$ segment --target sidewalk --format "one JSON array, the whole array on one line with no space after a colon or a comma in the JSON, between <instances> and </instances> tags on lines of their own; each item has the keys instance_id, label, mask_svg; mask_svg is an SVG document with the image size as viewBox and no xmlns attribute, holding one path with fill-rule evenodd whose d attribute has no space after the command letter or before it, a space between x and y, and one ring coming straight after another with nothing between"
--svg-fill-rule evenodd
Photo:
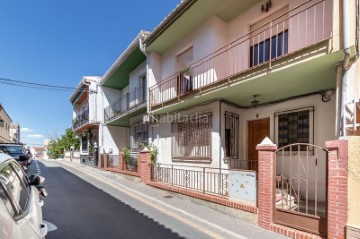
<instances>
[{"instance_id":1,"label":"sidewalk","mask_svg":"<svg viewBox=\"0 0 360 239\"><path fill-rule=\"evenodd\" d=\"M127 192L131 197L140 198L144 200L155 207L163 208L167 211L180 215L190 222L203 225L223 235L227 235L225 238L239 238L268 239L289 238L282 235L271 232L261 228L256 225L257 215L219 205L201 200L196 199L175 193L155 188L142 183L139 178L99 170L94 168L78 164L63 160L49 160L61 164L66 167L82 172L96 179L116 186Z\"/></svg>"}]
</instances>

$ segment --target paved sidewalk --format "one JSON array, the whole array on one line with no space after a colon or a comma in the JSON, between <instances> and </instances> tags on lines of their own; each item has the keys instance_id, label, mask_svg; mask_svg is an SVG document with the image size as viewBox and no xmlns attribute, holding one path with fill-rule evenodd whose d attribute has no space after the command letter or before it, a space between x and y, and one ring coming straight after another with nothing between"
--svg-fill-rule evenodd
<instances>
[{"instance_id":1,"label":"paved sidewalk","mask_svg":"<svg viewBox=\"0 0 360 239\"><path fill-rule=\"evenodd\" d=\"M98 180L115 185L120 189L126 191L131 197L140 198L153 205L164 209L170 212L175 213L186 219L190 223L202 225L225 236L222 238L241 238L268 239L289 238L282 235L262 229L255 224L257 215L240 211L242 210L233 209L196 199L152 187L140 182L139 178L99 170L91 167L77 164L62 160L49 160L62 164L66 168L77 170L86 174Z\"/></svg>"}]
</instances>

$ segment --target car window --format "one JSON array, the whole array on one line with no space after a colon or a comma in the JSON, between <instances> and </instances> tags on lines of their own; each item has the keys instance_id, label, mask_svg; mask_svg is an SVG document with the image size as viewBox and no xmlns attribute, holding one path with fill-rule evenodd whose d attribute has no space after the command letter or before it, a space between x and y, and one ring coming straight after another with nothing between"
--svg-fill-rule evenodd
<instances>
[{"instance_id":1,"label":"car window","mask_svg":"<svg viewBox=\"0 0 360 239\"><path fill-rule=\"evenodd\" d=\"M27 176L22 169L20 165L14 162L11 162L11 165L17 174L21 179L24 187L27 191L29 194L30 192L30 187L29 182Z\"/></svg>"},{"instance_id":2,"label":"car window","mask_svg":"<svg viewBox=\"0 0 360 239\"><path fill-rule=\"evenodd\" d=\"M14 216L15 215L15 211L13 205L12 205L10 200L6 194L3 188L4 187L0 187L0 197L4 205L11 216ZM3 182L2 177L0 174L1 180L1 182L2 180Z\"/></svg>"},{"instance_id":3,"label":"car window","mask_svg":"<svg viewBox=\"0 0 360 239\"><path fill-rule=\"evenodd\" d=\"M0 169L0 179L5 187L5 188L10 196L10 197L14 202L19 207L21 211L24 211L27 205L29 198L29 194L25 184L23 180L18 177L10 163L8 163Z\"/></svg>"},{"instance_id":4,"label":"car window","mask_svg":"<svg viewBox=\"0 0 360 239\"><path fill-rule=\"evenodd\" d=\"M21 154L23 153L22 146L14 145L0 145L0 150L8 154Z\"/></svg>"}]
</instances>

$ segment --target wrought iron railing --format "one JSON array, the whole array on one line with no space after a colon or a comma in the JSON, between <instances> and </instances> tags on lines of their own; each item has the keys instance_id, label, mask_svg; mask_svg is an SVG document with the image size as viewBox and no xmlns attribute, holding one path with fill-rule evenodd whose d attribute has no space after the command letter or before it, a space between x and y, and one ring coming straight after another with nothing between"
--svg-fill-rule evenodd
<instances>
[{"instance_id":1,"label":"wrought iron railing","mask_svg":"<svg viewBox=\"0 0 360 239\"><path fill-rule=\"evenodd\" d=\"M331 30L332 15L329 6L331 7L331 1L325 0L320 1L308 1L291 10L280 16L240 37L234 41L190 65L189 70L190 76L185 76L179 72L163 80L157 84L149 88L150 107L154 107L187 94L193 91L201 91L203 88L220 81L227 80L249 70L265 64L271 65L273 61L326 40L331 38Z\"/></svg>"},{"instance_id":2,"label":"wrought iron railing","mask_svg":"<svg viewBox=\"0 0 360 239\"><path fill-rule=\"evenodd\" d=\"M137 172L138 166L137 164L138 152L132 152L130 153L130 157L128 160L121 162L119 159L119 155L107 155L106 159L105 157L106 163L106 168L109 169L123 170L133 172ZM119 164L123 163L122 164L122 165Z\"/></svg>"},{"instance_id":3,"label":"wrought iron railing","mask_svg":"<svg viewBox=\"0 0 360 239\"><path fill-rule=\"evenodd\" d=\"M106 166L109 168L119 168L120 164L119 157L119 155L107 155L107 162Z\"/></svg>"},{"instance_id":4,"label":"wrought iron railing","mask_svg":"<svg viewBox=\"0 0 360 239\"><path fill-rule=\"evenodd\" d=\"M182 187L201 192L205 194L211 194L225 196L229 195L228 183L229 179L229 171L231 170L223 169L206 167L202 167L186 166L177 165L155 164L152 169L152 180L162 183L178 187Z\"/></svg>"},{"instance_id":5,"label":"wrought iron railing","mask_svg":"<svg viewBox=\"0 0 360 239\"><path fill-rule=\"evenodd\" d=\"M224 160L227 162L229 169L244 170L254 171L258 172L258 160L245 160L231 159L229 158Z\"/></svg>"},{"instance_id":6,"label":"wrought iron railing","mask_svg":"<svg viewBox=\"0 0 360 239\"><path fill-rule=\"evenodd\" d=\"M106 123L127 112L128 111L133 109L146 102L146 86L142 85L127 93L123 95L115 101L108 106L104 108L104 119L105 123Z\"/></svg>"},{"instance_id":7,"label":"wrought iron railing","mask_svg":"<svg viewBox=\"0 0 360 239\"><path fill-rule=\"evenodd\" d=\"M89 123L89 108L88 108L84 110L73 119L73 127L74 129L78 128L83 125Z\"/></svg>"}]
</instances>

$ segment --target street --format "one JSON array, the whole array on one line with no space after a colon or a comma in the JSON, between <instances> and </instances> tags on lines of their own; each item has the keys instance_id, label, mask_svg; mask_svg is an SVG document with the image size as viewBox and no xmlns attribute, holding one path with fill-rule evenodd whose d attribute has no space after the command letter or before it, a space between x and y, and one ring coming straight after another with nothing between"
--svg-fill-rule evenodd
<instances>
[{"instance_id":1,"label":"street","mask_svg":"<svg viewBox=\"0 0 360 239\"><path fill-rule=\"evenodd\" d=\"M60 167L54 162L46 162L46 167L43 163L36 160L31 164L29 174L39 173L46 178L45 185L47 191L49 195L44 199L43 216L45 220L55 224L58 229L54 231L49 232L47 238L51 239L78 238L177 238L181 238L180 236L138 211L88 183L64 169ZM39 170L35 166L38 165Z\"/></svg>"}]
</instances>

